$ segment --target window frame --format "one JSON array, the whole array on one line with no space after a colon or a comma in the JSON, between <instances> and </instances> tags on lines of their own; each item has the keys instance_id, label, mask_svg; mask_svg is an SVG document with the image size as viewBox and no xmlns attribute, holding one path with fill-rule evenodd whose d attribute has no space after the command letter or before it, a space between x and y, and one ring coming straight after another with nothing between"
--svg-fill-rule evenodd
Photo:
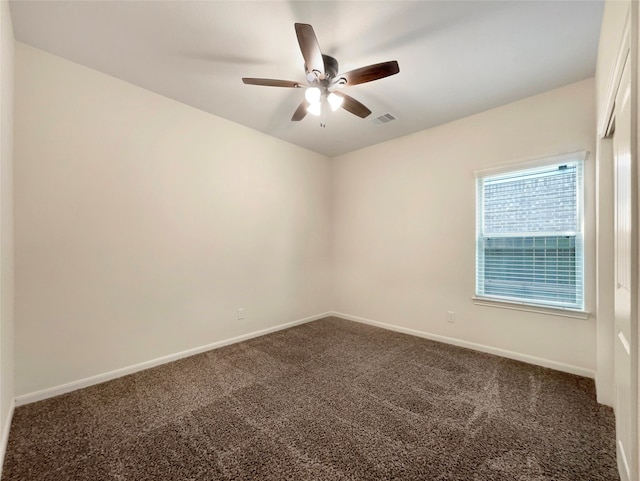
<instances>
[{"instance_id":1,"label":"window frame","mask_svg":"<svg viewBox=\"0 0 640 481\"><path fill-rule=\"evenodd\" d=\"M585 214L584 210L585 196L585 182L586 162L589 155L588 150L544 157L533 160L514 163L494 168L479 170L474 172L476 192L475 202L476 214L474 288L475 295L471 297L475 305L496 307L585 319L589 318L589 312L584 309L587 304L586 294L585 249ZM576 260L580 265L582 276L581 283L582 303L581 307L571 307L556 305L550 302L540 301L521 298L509 298L487 295L479 292L479 264L481 256L480 252L483 206L481 183L482 179L539 168L556 164L568 163L569 162L581 162L582 177L577 188L577 211L581 249L581 258Z\"/></svg>"}]
</instances>

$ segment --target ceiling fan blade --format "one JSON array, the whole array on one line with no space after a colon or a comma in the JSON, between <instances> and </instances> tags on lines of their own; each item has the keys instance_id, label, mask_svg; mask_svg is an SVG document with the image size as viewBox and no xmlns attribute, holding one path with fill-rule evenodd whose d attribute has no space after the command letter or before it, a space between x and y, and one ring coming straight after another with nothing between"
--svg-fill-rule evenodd
<instances>
[{"instance_id":1,"label":"ceiling fan blade","mask_svg":"<svg viewBox=\"0 0 640 481\"><path fill-rule=\"evenodd\" d=\"M306 116L307 112L307 108L309 107L309 103L305 100L303 100L294 113L291 119L293 121L300 121Z\"/></svg>"},{"instance_id":2,"label":"ceiling fan blade","mask_svg":"<svg viewBox=\"0 0 640 481\"><path fill-rule=\"evenodd\" d=\"M384 78L399 73L399 66L397 61L389 61L356 69L340 75L339 75L337 83L341 83L341 79L345 79L347 81L343 85L347 86L360 84Z\"/></svg>"},{"instance_id":3,"label":"ceiling fan blade","mask_svg":"<svg viewBox=\"0 0 640 481\"><path fill-rule=\"evenodd\" d=\"M299 44L305 63L306 68L309 73L314 73L319 78L324 78L325 71L323 58L315 33L311 25L307 24L295 23L295 29Z\"/></svg>"},{"instance_id":4,"label":"ceiling fan blade","mask_svg":"<svg viewBox=\"0 0 640 481\"><path fill-rule=\"evenodd\" d=\"M342 108L355 115L361 118L365 118L372 113L367 107L360 102L353 98L341 92L337 92L334 94L343 98Z\"/></svg>"},{"instance_id":5,"label":"ceiling fan blade","mask_svg":"<svg viewBox=\"0 0 640 481\"><path fill-rule=\"evenodd\" d=\"M296 88L300 88L305 87L298 82L294 81L272 79L256 78L242 78L243 83L253 85L268 86L277 87Z\"/></svg>"}]
</instances>

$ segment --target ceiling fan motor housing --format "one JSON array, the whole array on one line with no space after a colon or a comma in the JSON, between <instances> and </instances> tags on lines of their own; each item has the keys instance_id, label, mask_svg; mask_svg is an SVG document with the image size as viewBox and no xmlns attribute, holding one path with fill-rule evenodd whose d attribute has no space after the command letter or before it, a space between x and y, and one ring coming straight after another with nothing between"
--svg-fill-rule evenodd
<instances>
[{"instance_id":1,"label":"ceiling fan motor housing","mask_svg":"<svg viewBox=\"0 0 640 481\"><path fill-rule=\"evenodd\" d=\"M338 74L339 68L338 61L333 57L328 55L322 54L324 64L325 74L325 78L332 79L336 78Z\"/></svg>"}]
</instances>

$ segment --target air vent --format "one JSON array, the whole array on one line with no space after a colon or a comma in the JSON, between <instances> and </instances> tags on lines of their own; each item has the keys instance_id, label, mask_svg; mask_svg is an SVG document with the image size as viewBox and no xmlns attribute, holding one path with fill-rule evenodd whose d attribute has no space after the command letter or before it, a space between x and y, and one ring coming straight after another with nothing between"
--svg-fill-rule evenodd
<instances>
[{"instance_id":1,"label":"air vent","mask_svg":"<svg viewBox=\"0 0 640 481\"><path fill-rule=\"evenodd\" d=\"M388 123L396 119L392 114L388 113L385 114L380 116L373 119L372 120L373 124L380 125Z\"/></svg>"}]
</instances>

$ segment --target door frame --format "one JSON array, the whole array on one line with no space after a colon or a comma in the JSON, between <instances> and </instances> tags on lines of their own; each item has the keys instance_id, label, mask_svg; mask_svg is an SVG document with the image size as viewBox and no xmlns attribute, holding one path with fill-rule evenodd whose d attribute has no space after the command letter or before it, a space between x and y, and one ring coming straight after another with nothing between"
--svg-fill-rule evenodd
<instances>
[{"instance_id":1,"label":"door frame","mask_svg":"<svg viewBox=\"0 0 640 481\"><path fill-rule=\"evenodd\" d=\"M631 93L630 104L631 111L630 146L632 169L632 218L636 225L636 234L640 228L640 217L638 207L638 193L640 189L640 178L638 164L638 151L640 150L638 130L640 112L638 110L638 68L640 64L639 38L638 25L640 21L638 2L630 2L630 4L614 66L608 80L606 94L601 105L601 114L598 119L597 128L600 166L599 171L610 169L603 177L604 181L613 180L613 151L611 143L608 139L613 131L615 100L620 84L625 61L629 60ZM640 443L638 439L640 431L640 413L639 409L640 385L638 381L640 366L638 351L640 344L640 331L638 327L638 314L640 310L640 286L638 281L640 268L640 251L637 234L633 239L631 247L634 257L631 268L632 283L631 318L631 380L632 408L636 418L634 437L631 448L634 460L631 470L631 476L638 476L640 469ZM598 350L609 351L613 356L613 348L615 341L615 322L612 311L598 309L598 323L611 323L610 336L607 340L608 346L598 346ZM605 276L602 281L598 280L598 299L598 304L605 304L609 297L613 299L615 286L609 277ZM605 271L605 264L614 260L614 248L609 252L607 246L599 247L597 265ZM615 404L614 385L602 382L607 392L598 393L598 399L607 404ZM610 189L598 185L599 195L613 195L613 185ZM598 378L603 379L615 373L606 366L606 372L600 372ZM601 208L603 204L599 198L597 203ZM602 234L598 232L598 242Z\"/></svg>"}]
</instances>

